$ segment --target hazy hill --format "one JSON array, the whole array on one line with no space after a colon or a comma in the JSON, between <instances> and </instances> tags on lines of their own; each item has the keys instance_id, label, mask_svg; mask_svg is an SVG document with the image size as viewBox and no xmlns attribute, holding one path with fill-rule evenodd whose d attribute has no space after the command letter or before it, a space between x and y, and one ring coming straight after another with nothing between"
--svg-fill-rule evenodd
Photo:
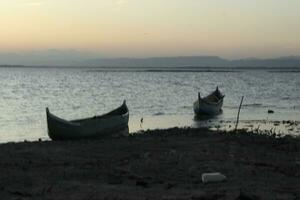
<instances>
[{"instance_id":1,"label":"hazy hill","mask_svg":"<svg viewBox=\"0 0 300 200\"><path fill-rule=\"evenodd\" d=\"M165 57L143 58L139 59L135 58L129 58L107 59L96 59L84 61L79 65L98 67L96 66L117 67L184 67L188 66L201 67L300 67L300 57L290 56L292 57L284 57L268 59L261 59L253 58L249 59L229 60L225 59L215 56L195 56L191 57Z\"/></svg>"},{"instance_id":2,"label":"hazy hill","mask_svg":"<svg viewBox=\"0 0 300 200\"><path fill-rule=\"evenodd\" d=\"M291 56L289 57L285 57L266 59L260 59L254 58L248 59L232 60L231 62L232 66L243 67L300 67L300 57L298 56Z\"/></svg>"},{"instance_id":3,"label":"hazy hill","mask_svg":"<svg viewBox=\"0 0 300 200\"><path fill-rule=\"evenodd\" d=\"M230 61L221 58L216 56L193 56L191 57L163 57L141 58L128 58L106 59L98 59L88 60L82 63L81 65L88 66L92 66L96 67L97 66L120 67L173 67L196 66L213 66L217 67L228 66L230 62Z\"/></svg>"},{"instance_id":4,"label":"hazy hill","mask_svg":"<svg viewBox=\"0 0 300 200\"><path fill-rule=\"evenodd\" d=\"M75 50L67 50L47 49L49 50L36 51L20 53L4 53L0 54L0 65L14 65L37 66L73 66L85 60L91 59L96 57L96 55L86 52L79 51Z\"/></svg>"},{"instance_id":5,"label":"hazy hill","mask_svg":"<svg viewBox=\"0 0 300 200\"><path fill-rule=\"evenodd\" d=\"M265 59L251 58L232 60L225 59L217 56L189 56L167 57L134 58L110 58L112 59L102 58L96 54L74 50L62 50L50 49L48 50L23 53L0 54L0 65L11 65L38 66L75 66L79 67L83 66L98 67L188 67L260 67L300 67L300 56L294 56L274 58Z\"/></svg>"}]
</instances>

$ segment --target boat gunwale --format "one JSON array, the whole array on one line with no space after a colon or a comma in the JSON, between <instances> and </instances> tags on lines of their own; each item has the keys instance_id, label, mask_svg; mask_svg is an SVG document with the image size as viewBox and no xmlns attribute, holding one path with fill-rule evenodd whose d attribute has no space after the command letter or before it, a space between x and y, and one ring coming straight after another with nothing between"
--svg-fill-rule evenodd
<instances>
[{"instance_id":1,"label":"boat gunwale","mask_svg":"<svg viewBox=\"0 0 300 200\"><path fill-rule=\"evenodd\" d=\"M62 123L64 123L75 126L80 126L86 121L101 119L107 119L111 117L118 116L120 116L125 117L129 115L129 111L125 101L124 101L122 105L115 109L104 114L92 117L84 118L80 119L68 120L61 118L51 113L48 108L46 108L47 118L49 117L54 120L59 121ZM126 112L119 114L114 112L119 110L123 108L124 106L126 110ZM47 120L48 122L48 119Z\"/></svg>"},{"instance_id":2,"label":"boat gunwale","mask_svg":"<svg viewBox=\"0 0 300 200\"><path fill-rule=\"evenodd\" d=\"M215 105L219 105L223 100L224 97L221 98L216 102L209 101L204 98L207 98L209 96L211 95L209 95L203 98L200 98L201 101L207 104ZM199 100L195 101L198 102L198 101Z\"/></svg>"}]
</instances>

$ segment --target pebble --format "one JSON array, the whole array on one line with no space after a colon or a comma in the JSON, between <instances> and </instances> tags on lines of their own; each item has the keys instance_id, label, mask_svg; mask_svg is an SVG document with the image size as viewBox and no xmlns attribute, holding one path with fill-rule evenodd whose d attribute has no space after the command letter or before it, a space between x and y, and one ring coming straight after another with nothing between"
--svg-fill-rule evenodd
<instances>
[{"instance_id":1,"label":"pebble","mask_svg":"<svg viewBox=\"0 0 300 200\"><path fill-rule=\"evenodd\" d=\"M216 173L203 173L202 176L202 181L203 183L216 182L221 182L226 180L226 176L218 172L214 172Z\"/></svg>"}]
</instances>

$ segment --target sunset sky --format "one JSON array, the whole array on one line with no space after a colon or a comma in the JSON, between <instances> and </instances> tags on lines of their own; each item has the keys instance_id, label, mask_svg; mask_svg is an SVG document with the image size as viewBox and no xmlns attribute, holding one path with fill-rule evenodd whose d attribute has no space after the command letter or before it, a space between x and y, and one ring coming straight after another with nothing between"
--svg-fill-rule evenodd
<instances>
[{"instance_id":1,"label":"sunset sky","mask_svg":"<svg viewBox=\"0 0 300 200\"><path fill-rule=\"evenodd\" d=\"M216 55L228 58L253 57L271 57L291 55L300 55L300 0L295 0L0 0L0 54L19 52L41 51L49 49L72 50L95 53L105 57L122 57L126 56L135 57L162 56L193 55Z\"/></svg>"}]
</instances>

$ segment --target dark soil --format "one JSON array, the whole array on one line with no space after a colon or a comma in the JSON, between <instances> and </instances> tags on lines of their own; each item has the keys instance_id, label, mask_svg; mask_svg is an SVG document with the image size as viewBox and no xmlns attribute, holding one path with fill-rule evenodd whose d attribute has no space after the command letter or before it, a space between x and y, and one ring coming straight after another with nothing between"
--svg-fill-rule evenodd
<instances>
[{"instance_id":1,"label":"dark soil","mask_svg":"<svg viewBox=\"0 0 300 200\"><path fill-rule=\"evenodd\" d=\"M83 199L87 200L98 199L232 199L300 199L300 139L290 137L278 138L272 136L253 134L244 132L236 133L226 133L214 132L204 129L184 129L175 128L167 130L156 130L121 138L108 138L100 140L90 140L55 142L51 141L39 142L10 143L0 145L0 199ZM226 182L202 184L201 174L207 172L220 172L227 177Z\"/></svg>"}]
</instances>

